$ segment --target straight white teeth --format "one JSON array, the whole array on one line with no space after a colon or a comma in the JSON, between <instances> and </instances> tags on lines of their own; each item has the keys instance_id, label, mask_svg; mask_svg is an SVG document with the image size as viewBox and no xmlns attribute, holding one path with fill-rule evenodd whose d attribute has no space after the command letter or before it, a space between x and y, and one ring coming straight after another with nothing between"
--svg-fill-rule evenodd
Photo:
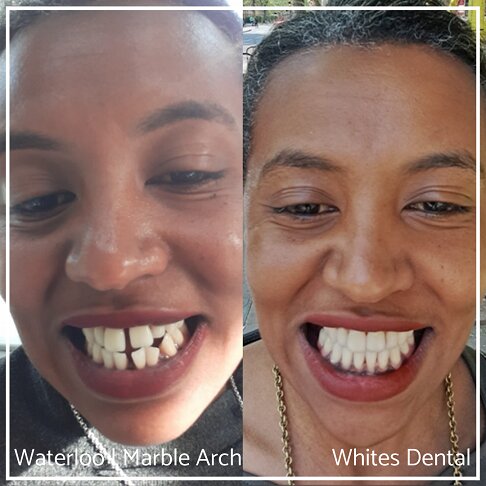
<instances>
[{"instance_id":1,"label":"straight white teeth","mask_svg":"<svg viewBox=\"0 0 486 486\"><path fill-rule=\"evenodd\" d=\"M344 370L348 370L358 373L376 374L398 369L402 364L413 352L415 345L413 330L403 332L389 331L365 332L343 328L336 328L324 327L320 330L317 344L322 356L326 358L334 365Z\"/></svg>"},{"instance_id":2,"label":"straight white teeth","mask_svg":"<svg viewBox=\"0 0 486 486\"><path fill-rule=\"evenodd\" d=\"M81 329L86 339L86 352L95 362L109 369L125 370L131 367L142 369L146 367L156 366L160 359L174 356L189 338L189 332L184 320L169 324L151 324L122 329L103 327Z\"/></svg>"}]
</instances>

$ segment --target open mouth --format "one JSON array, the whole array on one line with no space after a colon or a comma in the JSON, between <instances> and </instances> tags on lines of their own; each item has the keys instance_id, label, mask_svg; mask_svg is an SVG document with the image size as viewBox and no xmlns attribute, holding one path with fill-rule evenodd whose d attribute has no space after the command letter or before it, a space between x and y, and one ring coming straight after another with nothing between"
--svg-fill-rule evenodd
<instances>
[{"instance_id":1,"label":"open mouth","mask_svg":"<svg viewBox=\"0 0 486 486\"><path fill-rule=\"evenodd\" d=\"M161 324L156 322L121 328L100 326L94 327L72 326L68 325L64 327L63 332L73 345L77 349L97 364L107 369L126 370L139 370L149 367L155 367L161 362L174 357L186 347L201 320L201 316L194 316L174 322Z\"/></svg>"},{"instance_id":2,"label":"open mouth","mask_svg":"<svg viewBox=\"0 0 486 486\"><path fill-rule=\"evenodd\" d=\"M424 335L430 328L402 331L374 331L368 332L338 327L327 327L306 323L303 327L303 332L309 344L319 352L321 356L337 370L343 372L360 376L374 376L388 373L397 370L403 366L419 347Z\"/></svg>"},{"instance_id":3,"label":"open mouth","mask_svg":"<svg viewBox=\"0 0 486 486\"><path fill-rule=\"evenodd\" d=\"M103 399L128 400L144 400L160 396L179 382L193 369L193 365L209 333L210 325L208 318L194 312L175 310L128 310L119 312L86 314L71 316L63 321L62 334L66 340L68 351L72 358L77 375L86 387Z\"/></svg>"}]
</instances>

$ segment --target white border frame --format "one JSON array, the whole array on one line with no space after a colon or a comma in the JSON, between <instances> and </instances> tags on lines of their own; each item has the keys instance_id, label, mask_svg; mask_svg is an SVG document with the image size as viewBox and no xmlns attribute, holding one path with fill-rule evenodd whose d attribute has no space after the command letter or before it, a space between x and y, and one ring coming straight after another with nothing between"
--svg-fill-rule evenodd
<instances>
[{"instance_id":1,"label":"white border frame","mask_svg":"<svg viewBox=\"0 0 486 486\"><path fill-rule=\"evenodd\" d=\"M115 6L99 7L31 7L7 6L6 11L6 47L5 51L6 61L6 130L6 241L6 307L10 311L10 213L8 209L10 205L10 74L10 11L27 10L36 11L40 10L57 11L193 11L233 11L242 21L242 12L241 8L213 6L209 7L192 7L175 6L157 7L127 6L119 7ZM27 482L33 481L37 484L41 481L45 482L58 481L66 482L81 481L99 482L114 481L125 481L130 480L131 482L168 480L173 481L242 481L242 476L194 476L190 477L182 476L177 477L169 476L149 476L127 477L111 476L107 477L89 476L66 477L62 476L10 476L10 398L9 394L10 384L10 339L7 334L5 342L6 364L6 458L6 481L13 480Z\"/></svg>"},{"instance_id":2,"label":"white border frame","mask_svg":"<svg viewBox=\"0 0 486 486\"><path fill-rule=\"evenodd\" d=\"M243 12L247 10L280 10L284 11L299 10L443 10L476 11L476 26L480 26L480 7L410 7L268 7L252 8L244 7L238 10L232 7L92 7L19 7L7 6L6 11L6 71L7 75L6 90L6 242L6 306L10 310L10 214L8 209L10 205L10 129L10 12L17 10L94 10L132 10L136 11L151 10L199 11L206 10ZM479 392L480 374L480 280L480 169L480 71L476 68L476 194L477 202L476 225L476 373L476 476L463 476L462 480L480 480L480 396ZM6 343L6 480L45 482L58 481L69 482L82 480L87 481L100 482L117 480L122 481L128 479L124 477L99 477L85 476L75 477L53 476L10 476L10 340L7 335ZM395 481L452 481L454 477L392 477L369 476L355 477L336 477L330 476L314 477L296 476L294 481L343 481L347 480L366 481L372 480ZM204 476L192 477L183 477L151 476L147 477L129 477L132 482L152 480L189 481L244 481L245 477L208 477ZM251 481L288 481L287 477L278 476L245 478ZM480 42L480 29L476 27L476 65L478 66Z\"/></svg>"},{"instance_id":3,"label":"white border frame","mask_svg":"<svg viewBox=\"0 0 486 486\"><path fill-rule=\"evenodd\" d=\"M295 481L350 481L368 481L372 480L387 481L452 481L456 479L463 480L480 480L480 381L481 377L480 366L480 304L481 300L480 285L480 69L478 69L480 56L480 6L440 7L430 6L418 7L400 7L392 6L360 7L356 6L338 7L261 7L255 6L250 7L244 6L242 11L301 11L324 10L334 11L347 10L360 10L385 11L391 10L404 11L476 11L476 17L476 141L476 277L476 320L475 324L476 332L476 472L475 476L465 476L458 478L451 476L327 476L296 476L291 478ZM265 477L251 477L251 481L287 481L289 478L285 476L269 476Z\"/></svg>"}]
</instances>

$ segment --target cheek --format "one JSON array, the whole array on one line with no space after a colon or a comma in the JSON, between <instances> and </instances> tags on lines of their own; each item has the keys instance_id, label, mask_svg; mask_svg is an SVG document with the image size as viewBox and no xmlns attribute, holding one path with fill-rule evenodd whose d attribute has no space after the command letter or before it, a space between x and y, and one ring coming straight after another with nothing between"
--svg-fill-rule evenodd
<instances>
[{"instance_id":1,"label":"cheek","mask_svg":"<svg viewBox=\"0 0 486 486\"><path fill-rule=\"evenodd\" d=\"M431 241L422 254L418 253L415 259L415 266L417 273L418 285L426 290L427 294L438 301L438 307L442 307L445 322L454 323L455 327L459 322L467 328L472 324L475 318L476 296L476 259L474 231L465 231L462 237L456 234L454 238Z\"/></svg>"},{"instance_id":2,"label":"cheek","mask_svg":"<svg viewBox=\"0 0 486 486\"><path fill-rule=\"evenodd\" d=\"M241 199L222 203L214 210L201 213L199 218L189 221L183 230L184 236L179 237L179 241L184 240L186 248L183 258L191 260L198 274L198 280L203 281L205 289L215 291L219 296L223 295L241 298L243 235L241 209Z\"/></svg>"},{"instance_id":3,"label":"cheek","mask_svg":"<svg viewBox=\"0 0 486 486\"><path fill-rule=\"evenodd\" d=\"M222 303L229 298L235 303L235 299L240 299L243 275L242 268L242 248L240 244L234 242L241 239L241 235L237 237L233 231L216 235L198 236L198 240L191 243L191 251L184 265L191 265L189 272L193 274L193 281L197 283L201 292L216 302ZM192 265L188 260L192 260Z\"/></svg>"},{"instance_id":4,"label":"cheek","mask_svg":"<svg viewBox=\"0 0 486 486\"><path fill-rule=\"evenodd\" d=\"M317 242L297 240L293 236L283 234L279 229L273 228L269 225L261 225L248 229L248 241L247 266L248 280L259 315L268 319L269 314L285 313L292 305L300 290L316 277L319 278L319 273L322 266L322 244L315 244Z\"/></svg>"},{"instance_id":5,"label":"cheek","mask_svg":"<svg viewBox=\"0 0 486 486\"><path fill-rule=\"evenodd\" d=\"M29 310L39 316L48 293L51 280L62 264L61 256L58 250L57 242L47 238L36 239L20 238L12 235L10 249L10 288L11 306L14 317L18 310Z\"/></svg>"},{"instance_id":6,"label":"cheek","mask_svg":"<svg viewBox=\"0 0 486 486\"><path fill-rule=\"evenodd\" d=\"M10 261L11 266L10 279L11 312L25 350L30 359L47 379L55 379L57 354L52 351L57 348L59 337L53 330L52 326L46 325L49 321L47 304L50 286L59 267L60 255L56 254L56 246L43 240L25 240L12 236L11 242Z\"/></svg>"},{"instance_id":7,"label":"cheek","mask_svg":"<svg viewBox=\"0 0 486 486\"><path fill-rule=\"evenodd\" d=\"M55 264L53 256L49 253L50 247L41 243L21 242L16 239L12 238L10 257L11 270L10 275L10 288L11 304L10 309L24 347L31 360L46 374L46 365L44 357L49 356L47 333L48 329L43 329L42 322L44 322L45 301L50 280Z\"/></svg>"}]
</instances>

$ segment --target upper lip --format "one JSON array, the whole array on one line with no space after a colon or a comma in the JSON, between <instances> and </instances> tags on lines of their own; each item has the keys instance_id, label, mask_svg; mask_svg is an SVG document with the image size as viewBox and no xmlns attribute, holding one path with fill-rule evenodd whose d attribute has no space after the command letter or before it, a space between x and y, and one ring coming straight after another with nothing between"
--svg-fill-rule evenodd
<instances>
[{"instance_id":1,"label":"upper lip","mask_svg":"<svg viewBox=\"0 0 486 486\"><path fill-rule=\"evenodd\" d=\"M398 316L393 316L373 315L365 317L358 316L351 314L335 314L313 313L303 316L300 322L303 324L308 323L323 327L339 327L366 332L381 331L395 331L399 332L422 329L430 325Z\"/></svg>"},{"instance_id":2,"label":"upper lip","mask_svg":"<svg viewBox=\"0 0 486 486\"><path fill-rule=\"evenodd\" d=\"M124 328L153 323L160 324L168 324L183 320L196 315L201 315L197 311L176 309L131 309L133 310L113 311L89 311L89 310L78 313L62 318L61 323L62 327L69 326L82 328L97 327Z\"/></svg>"}]
</instances>

